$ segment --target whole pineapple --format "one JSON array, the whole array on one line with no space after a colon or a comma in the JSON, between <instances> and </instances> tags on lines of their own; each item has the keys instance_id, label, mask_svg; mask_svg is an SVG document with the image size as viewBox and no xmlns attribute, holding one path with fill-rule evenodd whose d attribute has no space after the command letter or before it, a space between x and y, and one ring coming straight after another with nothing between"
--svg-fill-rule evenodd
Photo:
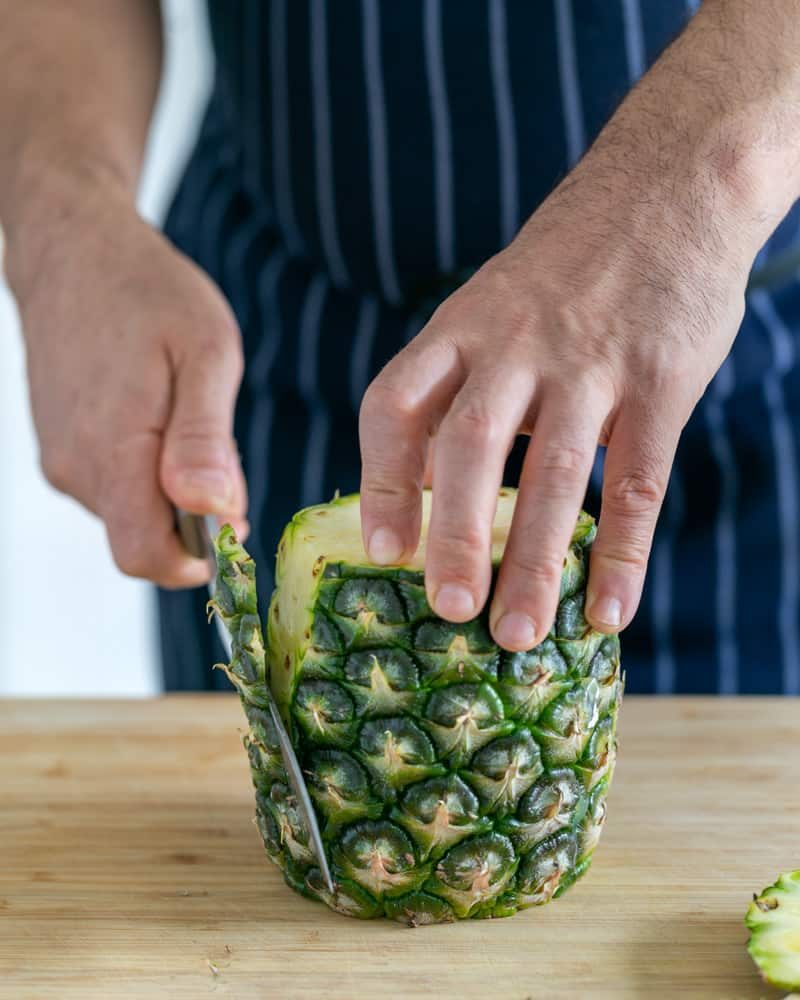
<instances>
[{"instance_id":1,"label":"whole pineapple","mask_svg":"<svg viewBox=\"0 0 800 1000\"><path fill-rule=\"evenodd\" d=\"M414 925L470 917L504 916L559 895L587 869L605 818L607 792L614 765L616 719L621 696L618 638L591 630L582 613L589 546L596 530L592 518L581 513L564 564L558 613L549 637L527 653L506 653L489 636L486 613L466 624L451 624L435 616L426 600L422 572L430 497L425 494L422 541L412 564L388 568L370 566L362 545L357 494L299 512L286 528L279 546L265 657L256 605L254 564L227 526L216 541L219 571L215 604L234 638L234 656L226 671L240 692L250 728L245 740L256 791L257 823L269 856L280 866L289 885L345 914L364 918L383 915ZM337 890L329 894L314 863L289 788L265 700L266 675L296 747L320 823ZM493 561L500 561L516 498L515 490L500 492L493 534Z\"/></svg>"}]
</instances>

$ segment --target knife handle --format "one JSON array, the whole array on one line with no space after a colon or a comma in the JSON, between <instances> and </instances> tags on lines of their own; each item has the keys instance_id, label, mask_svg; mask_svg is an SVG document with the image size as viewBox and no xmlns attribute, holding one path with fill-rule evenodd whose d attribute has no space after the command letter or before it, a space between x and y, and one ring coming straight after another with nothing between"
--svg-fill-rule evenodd
<instances>
[{"instance_id":1,"label":"knife handle","mask_svg":"<svg viewBox=\"0 0 800 1000\"><path fill-rule=\"evenodd\" d=\"M200 515L193 514L176 507L175 511L177 528L183 544L188 553L196 558L207 559L211 550L211 544L204 518Z\"/></svg>"}]
</instances>

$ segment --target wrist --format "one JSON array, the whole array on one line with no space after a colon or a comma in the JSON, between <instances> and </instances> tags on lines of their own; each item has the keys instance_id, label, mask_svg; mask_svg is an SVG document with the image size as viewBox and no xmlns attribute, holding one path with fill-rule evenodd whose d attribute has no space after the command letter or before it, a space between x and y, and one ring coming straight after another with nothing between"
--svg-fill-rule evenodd
<instances>
[{"instance_id":1,"label":"wrist","mask_svg":"<svg viewBox=\"0 0 800 1000\"><path fill-rule=\"evenodd\" d=\"M686 104L662 114L631 102L617 113L580 166L602 175L601 191L616 191L616 198L629 207L635 221L629 221L646 244L652 236L676 243L687 262L704 270L734 272L745 279L758 252L796 199L800 171L789 164L795 153L777 148L765 139L762 124L754 119L751 109L699 109Z\"/></svg>"},{"instance_id":2,"label":"wrist","mask_svg":"<svg viewBox=\"0 0 800 1000\"><path fill-rule=\"evenodd\" d=\"M631 92L598 140L597 147L624 145L623 155L645 179L645 197L653 196L669 203L676 225L696 230L696 243L719 255L744 259L748 270L756 254L800 194L800 68L793 39L800 36L797 14L788 12L783 20L784 43L775 40L773 30L763 31L766 13L759 5L716 3L707 1L684 32Z\"/></svg>"},{"instance_id":3,"label":"wrist","mask_svg":"<svg viewBox=\"0 0 800 1000\"><path fill-rule=\"evenodd\" d=\"M2 205L2 221L5 244L5 269L9 284L21 302L52 254L65 253L85 224L117 208L135 211L135 187L127 176L111 162L97 158L93 159L78 155L73 158L50 157L41 153L20 155L6 187Z\"/></svg>"}]
</instances>

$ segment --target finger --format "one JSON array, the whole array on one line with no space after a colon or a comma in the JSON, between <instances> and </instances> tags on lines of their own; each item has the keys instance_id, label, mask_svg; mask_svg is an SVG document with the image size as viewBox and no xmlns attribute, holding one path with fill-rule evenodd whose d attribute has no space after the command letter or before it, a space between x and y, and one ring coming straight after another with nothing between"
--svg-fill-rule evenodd
<instances>
[{"instance_id":1,"label":"finger","mask_svg":"<svg viewBox=\"0 0 800 1000\"><path fill-rule=\"evenodd\" d=\"M208 341L192 355L178 361L175 372L173 404L165 434L160 473L160 480L165 493L174 504L194 513L218 515L221 519L241 522L245 513L245 496L238 453L232 434L233 413L242 371L240 349L232 337L223 335L219 339Z\"/></svg>"},{"instance_id":2,"label":"finger","mask_svg":"<svg viewBox=\"0 0 800 1000\"><path fill-rule=\"evenodd\" d=\"M379 564L395 563L414 554L419 540L421 517L421 492L430 436L465 376L457 349L446 338L421 335L388 364L367 390L361 407L359 425L362 465L361 488L361 514L364 545L372 561Z\"/></svg>"},{"instance_id":3,"label":"finger","mask_svg":"<svg viewBox=\"0 0 800 1000\"><path fill-rule=\"evenodd\" d=\"M528 409L533 391L533 378L525 367L498 369L489 375L475 374L468 378L439 427L433 465L433 502L426 549L425 576L429 599L437 614L450 621L466 621L475 616L486 601L491 580L491 531L506 458Z\"/></svg>"},{"instance_id":4,"label":"finger","mask_svg":"<svg viewBox=\"0 0 800 1000\"><path fill-rule=\"evenodd\" d=\"M601 513L596 539L592 545L586 603L586 618L595 628L607 632L616 631L628 624L634 614L640 598L655 525L664 496L682 424L677 416L673 399L670 406L664 402L630 405L622 409L613 427L605 460Z\"/></svg>"},{"instance_id":5,"label":"finger","mask_svg":"<svg viewBox=\"0 0 800 1000\"><path fill-rule=\"evenodd\" d=\"M552 389L544 393L522 469L516 507L499 574L490 616L490 625L496 641L506 649L517 651L529 649L544 639L555 616L564 559L584 496L596 451L598 436L610 404L610 397L594 387L584 393ZM576 398L581 398L581 406L575 407Z\"/></svg>"},{"instance_id":6,"label":"finger","mask_svg":"<svg viewBox=\"0 0 800 1000\"><path fill-rule=\"evenodd\" d=\"M161 490L158 480L161 439L157 432L144 432L118 443L108 464L109 471L102 493L100 512L105 524L113 556L120 569L128 575L148 579L164 587L193 587L208 582L209 572L206 563L188 555L176 533L173 507Z\"/></svg>"}]
</instances>

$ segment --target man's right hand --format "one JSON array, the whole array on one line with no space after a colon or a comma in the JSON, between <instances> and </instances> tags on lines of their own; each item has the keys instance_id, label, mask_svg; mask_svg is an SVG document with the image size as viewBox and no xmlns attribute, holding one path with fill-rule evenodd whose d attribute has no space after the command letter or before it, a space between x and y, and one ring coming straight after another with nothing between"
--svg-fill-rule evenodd
<instances>
[{"instance_id":1,"label":"man's right hand","mask_svg":"<svg viewBox=\"0 0 800 1000\"><path fill-rule=\"evenodd\" d=\"M208 579L205 563L187 556L175 531L173 504L196 513L212 513L232 522L239 533L246 532L246 489L232 430L234 404L242 372L241 338L233 315L218 289L203 273L136 215L127 194L110 185L87 190L42 214L10 241L6 260L9 279L18 301L25 337L32 406L44 472L51 485L75 498L104 521L115 561L124 572L173 588L200 585Z\"/></svg>"}]
</instances>

